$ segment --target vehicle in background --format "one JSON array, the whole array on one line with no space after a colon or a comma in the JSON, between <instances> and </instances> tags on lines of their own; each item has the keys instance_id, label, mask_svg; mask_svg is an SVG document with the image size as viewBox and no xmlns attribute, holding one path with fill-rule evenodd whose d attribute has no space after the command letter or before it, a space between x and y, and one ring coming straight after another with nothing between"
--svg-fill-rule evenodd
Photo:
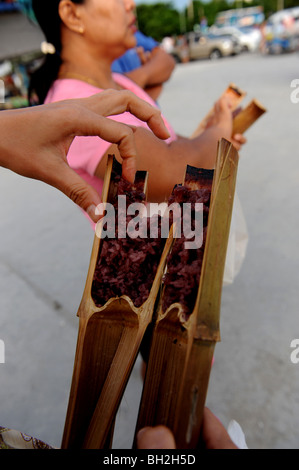
<instances>
[{"instance_id":1,"label":"vehicle in background","mask_svg":"<svg viewBox=\"0 0 299 470\"><path fill-rule=\"evenodd\" d=\"M180 40L179 44L175 44L173 48L172 53L177 62L185 62L187 55L188 60L205 59L215 60L220 58L239 54L240 50L240 45L236 40L230 37L211 34L203 34L199 32L190 32L185 35L186 40L183 49L182 46L182 41Z\"/></svg>"},{"instance_id":2,"label":"vehicle in background","mask_svg":"<svg viewBox=\"0 0 299 470\"><path fill-rule=\"evenodd\" d=\"M265 27L265 52L271 54L277 54L285 52L291 52L299 50L299 7L290 8L282 10L270 16L267 21Z\"/></svg>"},{"instance_id":3,"label":"vehicle in background","mask_svg":"<svg viewBox=\"0 0 299 470\"><path fill-rule=\"evenodd\" d=\"M232 47L231 45L232 50L230 55L236 55L241 53L242 51L242 46L239 40L239 39L232 35L227 33L221 32L221 34L217 34L217 35L209 31L205 36L211 40L215 41L219 40L223 41L223 43L226 41L231 41L232 45Z\"/></svg>"},{"instance_id":4,"label":"vehicle in background","mask_svg":"<svg viewBox=\"0 0 299 470\"><path fill-rule=\"evenodd\" d=\"M214 24L209 30L215 34L219 34L221 35L226 34L230 35L239 41L241 48L242 52L254 52L258 51L261 43L262 35L260 30L258 27L254 27L244 26L245 27L229 26L218 27Z\"/></svg>"}]
</instances>

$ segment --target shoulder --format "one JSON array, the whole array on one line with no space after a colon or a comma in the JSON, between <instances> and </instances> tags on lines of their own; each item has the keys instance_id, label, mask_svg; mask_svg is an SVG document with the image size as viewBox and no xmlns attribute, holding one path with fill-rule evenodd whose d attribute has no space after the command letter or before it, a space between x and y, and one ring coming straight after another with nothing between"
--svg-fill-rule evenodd
<instances>
[{"instance_id":1,"label":"shoulder","mask_svg":"<svg viewBox=\"0 0 299 470\"><path fill-rule=\"evenodd\" d=\"M80 80L67 78L65 79L59 79L55 80L50 89L48 93L46 98L45 103L48 103L68 99L81 98L85 98L93 95L102 91L103 90Z\"/></svg>"}]
</instances>

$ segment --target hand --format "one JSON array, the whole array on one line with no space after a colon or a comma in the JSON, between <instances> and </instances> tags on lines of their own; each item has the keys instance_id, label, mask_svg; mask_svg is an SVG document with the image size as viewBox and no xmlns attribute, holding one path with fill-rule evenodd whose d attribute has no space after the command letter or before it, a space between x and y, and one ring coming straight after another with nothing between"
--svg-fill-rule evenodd
<instances>
[{"instance_id":1,"label":"hand","mask_svg":"<svg viewBox=\"0 0 299 470\"><path fill-rule=\"evenodd\" d=\"M101 202L99 194L90 186L74 171L67 165L67 153L75 136L98 136L110 142L117 144L123 161L123 176L128 180L133 181L136 168L136 151L134 141L134 129L104 117L121 113L128 111L147 123L154 133L163 140L170 136L161 118L160 111L154 108L128 91L107 90L91 97L74 100L68 100L40 106L9 111L1 111L0 116L0 165L13 171L23 176L40 180L55 187L61 191L88 213L95 223L99 218L94 208Z\"/></svg>"},{"instance_id":2,"label":"hand","mask_svg":"<svg viewBox=\"0 0 299 470\"><path fill-rule=\"evenodd\" d=\"M143 47L142 46L138 46L137 48L136 46L136 51L138 55L142 65L143 65L150 60L151 56L151 52L149 51L145 51Z\"/></svg>"},{"instance_id":3,"label":"hand","mask_svg":"<svg viewBox=\"0 0 299 470\"><path fill-rule=\"evenodd\" d=\"M243 145L247 142L247 139L241 134L234 134L230 140L236 149L237 150L239 151Z\"/></svg>"},{"instance_id":4,"label":"hand","mask_svg":"<svg viewBox=\"0 0 299 470\"><path fill-rule=\"evenodd\" d=\"M217 101L215 102L213 110L206 123L205 129L211 128L209 127L215 126L222 127L224 131L223 138L227 138L231 136L233 127L233 118L232 114L230 100L226 97L222 97Z\"/></svg>"},{"instance_id":5,"label":"hand","mask_svg":"<svg viewBox=\"0 0 299 470\"><path fill-rule=\"evenodd\" d=\"M215 415L205 406L204 410L202 430L202 440L204 445L206 449L238 449L238 448L231 439L228 433L223 425Z\"/></svg>"},{"instance_id":6,"label":"hand","mask_svg":"<svg viewBox=\"0 0 299 470\"><path fill-rule=\"evenodd\" d=\"M233 116L231 111L232 107L228 97L222 97L215 103L214 108L214 112L209 119L206 125L205 129L214 126L223 127L223 137L232 142L232 143L238 152L247 141L248 140L241 134L236 134L232 136L233 122Z\"/></svg>"},{"instance_id":7,"label":"hand","mask_svg":"<svg viewBox=\"0 0 299 470\"><path fill-rule=\"evenodd\" d=\"M206 449L237 449L237 446L232 441L223 425L213 413L206 407L204 411L202 429L202 438L203 444ZM138 449L177 449L173 435L169 429L164 426L157 426L155 427L146 427L140 430L137 436L137 445Z\"/></svg>"},{"instance_id":8,"label":"hand","mask_svg":"<svg viewBox=\"0 0 299 470\"><path fill-rule=\"evenodd\" d=\"M175 67L175 61L173 57L162 49L161 47L157 46L149 52L137 48L141 62L141 66L134 69L125 74L142 88L147 90L149 87L164 84L170 77Z\"/></svg>"}]
</instances>

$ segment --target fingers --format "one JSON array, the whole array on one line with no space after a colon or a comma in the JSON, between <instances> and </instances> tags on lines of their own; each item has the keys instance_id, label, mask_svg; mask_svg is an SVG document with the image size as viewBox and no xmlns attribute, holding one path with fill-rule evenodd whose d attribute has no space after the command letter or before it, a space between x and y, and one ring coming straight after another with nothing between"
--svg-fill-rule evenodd
<instances>
[{"instance_id":1,"label":"fingers","mask_svg":"<svg viewBox=\"0 0 299 470\"><path fill-rule=\"evenodd\" d=\"M228 97L223 96L225 97L221 97L215 104L215 112L220 113L226 114L230 116L230 118L232 118L231 111L232 107Z\"/></svg>"},{"instance_id":2,"label":"fingers","mask_svg":"<svg viewBox=\"0 0 299 470\"><path fill-rule=\"evenodd\" d=\"M216 118L220 121L231 123L232 127L233 118L232 111L232 106L229 98L224 96L216 102L214 107ZM235 148L239 151L243 145L248 141L242 134L235 134L230 139Z\"/></svg>"},{"instance_id":3,"label":"fingers","mask_svg":"<svg viewBox=\"0 0 299 470\"><path fill-rule=\"evenodd\" d=\"M241 134L234 134L232 138L232 142L235 148L239 151L243 145L247 142L247 139Z\"/></svg>"},{"instance_id":4,"label":"fingers","mask_svg":"<svg viewBox=\"0 0 299 470\"><path fill-rule=\"evenodd\" d=\"M136 51L138 55L142 65L144 65L150 58L150 54L147 50L146 52L142 46L140 46L136 48Z\"/></svg>"},{"instance_id":5,"label":"fingers","mask_svg":"<svg viewBox=\"0 0 299 470\"><path fill-rule=\"evenodd\" d=\"M237 446L233 442L230 437L225 428L215 415L207 408L205 406L204 410L202 430L202 438L207 449L237 449Z\"/></svg>"},{"instance_id":6,"label":"fingers","mask_svg":"<svg viewBox=\"0 0 299 470\"><path fill-rule=\"evenodd\" d=\"M169 132L167 129L161 116L161 112L131 92L126 90L106 90L91 97L83 99L87 108L95 112L104 116L110 116L116 114L120 114L127 111L134 115L141 120L147 123L156 136L162 139L167 139L169 136Z\"/></svg>"},{"instance_id":7,"label":"fingers","mask_svg":"<svg viewBox=\"0 0 299 470\"><path fill-rule=\"evenodd\" d=\"M136 100L137 97L129 92L127 98L128 102L127 106L127 110L143 121L147 123L150 128L156 136L162 139L166 139L170 137L169 131L168 131L162 118L160 110L139 99Z\"/></svg>"},{"instance_id":8,"label":"fingers","mask_svg":"<svg viewBox=\"0 0 299 470\"><path fill-rule=\"evenodd\" d=\"M81 113L78 113L73 130L74 135L96 135L107 141L118 145L120 154L123 160L123 176L129 181L133 182L136 169L136 152L134 140L133 131L130 127L99 115L98 112L101 107L101 113L105 116L113 115L128 111L147 123L153 132L160 138L164 139L169 137L169 133L161 117L160 111L144 101L136 97L133 93L126 91L121 91L109 90L85 99L86 109L81 109ZM101 105L97 109L97 103Z\"/></svg>"},{"instance_id":9,"label":"fingers","mask_svg":"<svg viewBox=\"0 0 299 470\"><path fill-rule=\"evenodd\" d=\"M208 449L237 449L237 446L234 444L225 428L215 415L207 408L205 406L204 411L202 429L202 437L204 445ZM137 449L176 449L175 440L171 431L164 426L158 426L154 427L146 427L140 430L137 435Z\"/></svg>"},{"instance_id":10,"label":"fingers","mask_svg":"<svg viewBox=\"0 0 299 470\"><path fill-rule=\"evenodd\" d=\"M122 167L123 177L127 179L128 181L133 182L136 171L136 157L137 157L134 138L134 129L131 127L113 120L89 113L90 114L82 117L81 132L79 133L86 135L96 135L109 142L118 145L120 155L123 160Z\"/></svg>"},{"instance_id":11,"label":"fingers","mask_svg":"<svg viewBox=\"0 0 299 470\"><path fill-rule=\"evenodd\" d=\"M146 427L140 430L137 435L137 449L176 449L175 442L173 435L169 429L164 426L157 426L155 427Z\"/></svg>"},{"instance_id":12,"label":"fingers","mask_svg":"<svg viewBox=\"0 0 299 470\"><path fill-rule=\"evenodd\" d=\"M120 154L123 160L123 177L129 181L133 182L136 169L136 152L133 134L133 130L128 126L103 117L122 113L128 111L143 121L147 123L156 136L162 139L169 138L169 132L166 127L162 118L160 111L128 91L107 90L91 97L72 101L77 103L81 109L81 112L77 114L77 118L73 120L73 135L96 135L107 141L118 145ZM84 106L82 110L82 103Z\"/></svg>"},{"instance_id":13,"label":"fingers","mask_svg":"<svg viewBox=\"0 0 299 470\"><path fill-rule=\"evenodd\" d=\"M57 189L61 191L89 215L93 222L97 222L100 218L100 214L96 211L96 207L101 203L101 199L97 191L84 180L73 170L65 163L59 169L59 174L54 174L51 179L51 174L48 174L47 179L45 182L50 184Z\"/></svg>"}]
</instances>

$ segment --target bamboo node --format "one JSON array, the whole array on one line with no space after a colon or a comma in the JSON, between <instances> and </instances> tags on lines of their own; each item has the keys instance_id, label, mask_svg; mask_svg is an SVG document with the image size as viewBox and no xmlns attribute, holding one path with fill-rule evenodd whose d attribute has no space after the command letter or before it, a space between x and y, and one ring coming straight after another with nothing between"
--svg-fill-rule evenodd
<instances>
[{"instance_id":1,"label":"bamboo node","mask_svg":"<svg viewBox=\"0 0 299 470\"><path fill-rule=\"evenodd\" d=\"M195 326L195 328L193 336L194 339L204 341L219 342L220 340L220 333L218 328L214 329L202 323Z\"/></svg>"}]
</instances>

